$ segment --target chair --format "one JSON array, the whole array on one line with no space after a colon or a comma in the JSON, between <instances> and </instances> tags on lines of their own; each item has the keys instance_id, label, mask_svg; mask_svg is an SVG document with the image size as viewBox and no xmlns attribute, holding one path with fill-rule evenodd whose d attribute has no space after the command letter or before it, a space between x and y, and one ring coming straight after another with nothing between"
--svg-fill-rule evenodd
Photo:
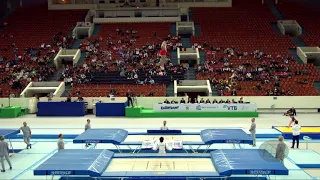
<instances>
[{"instance_id":1,"label":"chair","mask_svg":"<svg viewBox=\"0 0 320 180\"><path fill-rule=\"evenodd\" d=\"M308 142L312 140L313 139L308 136L303 136L303 140L307 141L306 142L306 149L308 149Z\"/></svg>"}]
</instances>

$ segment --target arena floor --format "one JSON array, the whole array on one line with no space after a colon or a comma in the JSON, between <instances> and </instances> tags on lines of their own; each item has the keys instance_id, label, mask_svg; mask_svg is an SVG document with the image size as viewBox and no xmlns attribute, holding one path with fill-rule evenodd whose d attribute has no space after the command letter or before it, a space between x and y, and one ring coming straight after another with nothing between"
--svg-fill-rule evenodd
<instances>
[{"instance_id":1,"label":"arena floor","mask_svg":"<svg viewBox=\"0 0 320 180\"><path fill-rule=\"evenodd\" d=\"M230 127L249 128L250 124L250 118L98 118L92 115L84 117L63 117L59 118L43 117L39 118L34 115L27 115L23 117L15 119L0 119L1 124L1 128L19 128L25 120L30 126L33 134L79 134L83 132L86 119L91 118L92 128L121 128L126 129L132 132L137 132L149 129L158 129L162 125L162 121L167 120L169 129L181 129L189 132L202 130L209 128ZM13 165L13 170L8 170L4 173L0 173L0 179L46 179L46 177L33 176L33 170L43 162L57 152L57 139L32 139L32 149L26 149L22 139L13 139L13 147L16 149L24 149L20 152L15 154L10 158ZM320 179L320 169L301 169L295 164L307 160L315 162L320 162L320 140L313 140L309 145L309 151L306 150L306 143L302 142L299 150L295 149L290 149L289 154L289 159L285 159L285 165L290 171L288 176L270 176L270 179ZM287 126L290 120L290 117L285 117L279 114L262 114L256 119L257 129L271 129L272 126ZM298 114L297 118L301 126L319 126L320 114ZM66 139L65 149L79 149L84 147L80 144L73 144L70 140ZM141 160L141 162L137 161L125 168L141 167L145 161ZM176 167L183 169L191 169L198 168L203 163L196 163L198 166L190 165L183 167ZM271 139L257 139L257 149L264 142ZM227 145L222 145L216 144L214 149L232 148ZM114 162L114 167L111 162L110 170L114 170L119 168L119 162ZM101 149L110 148L114 145L98 145L97 148ZM179 164L178 160L172 159L169 164L175 163ZM248 145L242 145L242 148L254 148ZM287 141L288 146L291 146L291 142ZM152 169L159 168L156 166L152 166ZM151 164L158 163L152 161ZM59 177L54 177L54 179L59 179ZM189 137L193 139L197 137Z\"/></svg>"}]
</instances>

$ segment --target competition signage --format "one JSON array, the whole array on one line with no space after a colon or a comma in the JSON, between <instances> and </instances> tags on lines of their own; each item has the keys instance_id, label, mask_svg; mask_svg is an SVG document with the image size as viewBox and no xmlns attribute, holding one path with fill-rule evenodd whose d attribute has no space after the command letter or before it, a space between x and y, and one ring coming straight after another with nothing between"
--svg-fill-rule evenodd
<instances>
[{"instance_id":1,"label":"competition signage","mask_svg":"<svg viewBox=\"0 0 320 180\"><path fill-rule=\"evenodd\" d=\"M243 112L256 112L257 110L257 105L255 104L155 104L154 107L154 111L157 112L230 112L234 111Z\"/></svg>"}]
</instances>

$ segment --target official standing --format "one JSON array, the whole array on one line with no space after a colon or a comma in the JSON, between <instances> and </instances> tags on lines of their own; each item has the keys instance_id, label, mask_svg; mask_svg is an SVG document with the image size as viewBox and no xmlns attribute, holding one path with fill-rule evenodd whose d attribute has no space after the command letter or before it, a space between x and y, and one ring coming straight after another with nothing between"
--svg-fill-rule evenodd
<instances>
[{"instance_id":1,"label":"official standing","mask_svg":"<svg viewBox=\"0 0 320 180\"><path fill-rule=\"evenodd\" d=\"M31 135L31 130L29 126L28 127L26 122L23 122L23 126L18 129L21 130L23 132L24 140L24 141L27 145L27 149L32 148L30 141Z\"/></svg>"},{"instance_id":2,"label":"official standing","mask_svg":"<svg viewBox=\"0 0 320 180\"><path fill-rule=\"evenodd\" d=\"M284 138L283 136L279 136L278 140L279 142L276 149L276 156L275 154L276 159L277 159L282 163L284 163L285 153L286 147L287 147L285 143L283 142Z\"/></svg>"},{"instance_id":3,"label":"official standing","mask_svg":"<svg viewBox=\"0 0 320 180\"><path fill-rule=\"evenodd\" d=\"M253 142L252 146L255 147L256 145L256 127L255 118L252 118L251 121L251 123L252 121L251 126L249 130L251 134L252 140L253 138Z\"/></svg>"},{"instance_id":4,"label":"official standing","mask_svg":"<svg viewBox=\"0 0 320 180\"><path fill-rule=\"evenodd\" d=\"M134 107L132 97L132 92L131 94L129 89L128 92L126 94L127 99L128 103L129 108L130 106Z\"/></svg>"},{"instance_id":5,"label":"official standing","mask_svg":"<svg viewBox=\"0 0 320 180\"><path fill-rule=\"evenodd\" d=\"M7 162L10 167L10 171L12 169L12 165L9 158L9 146L7 142L5 140L4 136L1 136L0 139L0 157L2 169L1 172L5 172L4 159L5 158Z\"/></svg>"},{"instance_id":6,"label":"official standing","mask_svg":"<svg viewBox=\"0 0 320 180\"><path fill-rule=\"evenodd\" d=\"M64 143L63 138L63 134L60 134L58 135L59 139L57 143L58 148L58 152L59 151L63 149L64 149Z\"/></svg>"},{"instance_id":7,"label":"official standing","mask_svg":"<svg viewBox=\"0 0 320 180\"><path fill-rule=\"evenodd\" d=\"M159 129L162 130L168 130L168 127L166 126L167 122L165 121L163 121L163 126Z\"/></svg>"},{"instance_id":8,"label":"official standing","mask_svg":"<svg viewBox=\"0 0 320 180\"><path fill-rule=\"evenodd\" d=\"M87 123L85 125L85 131L89 130L90 128L91 130L91 126L90 121L91 123L90 119L87 119ZM88 144L84 145L87 147L91 145L90 143Z\"/></svg>"},{"instance_id":9,"label":"official standing","mask_svg":"<svg viewBox=\"0 0 320 180\"><path fill-rule=\"evenodd\" d=\"M297 150L299 147L299 143L300 129L301 129L300 125L299 125L297 120L296 120L294 125L292 127L292 147L290 148L294 148L295 142L297 142Z\"/></svg>"}]
</instances>

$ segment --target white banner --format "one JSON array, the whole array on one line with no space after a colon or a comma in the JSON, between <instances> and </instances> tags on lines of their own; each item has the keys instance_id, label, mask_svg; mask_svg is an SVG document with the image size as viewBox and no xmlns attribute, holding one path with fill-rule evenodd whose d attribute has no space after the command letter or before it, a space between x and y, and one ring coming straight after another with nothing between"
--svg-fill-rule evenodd
<instances>
[{"instance_id":1,"label":"white banner","mask_svg":"<svg viewBox=\"0 0 320 180\"><path fill-rule=\"evenodd\" d=\"M172 149L179 150L183 149L183 141L181 140L165 140L166 146L168 146L168 149ZM153 140L149 139L151 140L144 140L142 143L141 149L153 149L153 148L158 141L157 140Z\"/></svg>"},{"instance_id":2,"label":"white banner","mask_svg":"<svg viewBox=\"0 0 320 180\"><path fill-rule=\"evenodd\" d=\"M255 104L155 104L154 107L154 111L157 112L236 112L234 111L241 112L256 112L257 110L257 105Z\"/></svg>"}]
</instances>

